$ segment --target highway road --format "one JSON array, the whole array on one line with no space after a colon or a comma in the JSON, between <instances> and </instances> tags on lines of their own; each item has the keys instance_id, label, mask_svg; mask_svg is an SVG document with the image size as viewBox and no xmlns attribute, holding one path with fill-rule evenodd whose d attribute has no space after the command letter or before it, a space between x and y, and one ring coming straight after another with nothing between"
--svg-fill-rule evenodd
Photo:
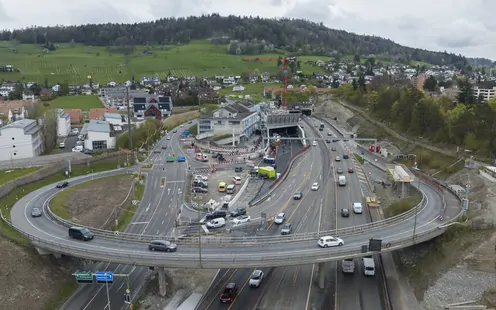
<instances>
[{"instance_id":1,"label":"highway road","mask_svg":"<svg viewBox=\"0 0 496 310\"><path fill-rule=\"evenodd\" d=\"M125 231L130 233L162 236L170 234L174 228L177 208L182 202L183 196L179 193L184 190L184 183L186 179L186 173L187 163L165 163L165 156L169 153L181 154L179 138L183 128L178 128L177 133L170 133L171 140L167 140L165 136L158 142L145 163L153 163L152 169L144 169L146 183L145 192L132 224ZM136 297L141 289L149 270L145 267L108 263L97 263L88 267L88 270L99 271L112 271L117 274L129 274L129 282L124 278L116 278L113 284L109 286L111 309L121 309L124 305L124 294L129 284L132 295ZM104 309L108 303L105 285L99 284L83 284L80 288L65 305L65 309L83 310ZM166 186L162 189L159 184L162 177L166 177ZM160 148L167 144L166 151Z\"/></svg>"}]
</instances>

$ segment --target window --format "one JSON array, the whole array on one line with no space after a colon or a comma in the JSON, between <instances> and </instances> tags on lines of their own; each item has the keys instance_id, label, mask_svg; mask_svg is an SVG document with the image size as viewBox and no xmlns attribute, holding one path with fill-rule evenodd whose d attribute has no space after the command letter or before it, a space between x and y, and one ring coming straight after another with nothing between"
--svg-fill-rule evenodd
<instances>
[{"instance_id":1,"label":"window","mask_svg":"<svg viewBox=\"0 0 496 310\"><path fill-rule=\"evenodd\" d=\"M14 136L13 138L12 136L12 140L15 140Z\"/></svg>"},{"instance_id":2,"label":"window","mask_svg":"<svg viewBox=\"0 0 496 310\"><path fill-rule=\"evenodd\" d=\"M13 145L13 148L15 148L15 145Z\"/></svg>"},{"instance_id":3,"label":"window","mask_svg":"<svg viewBox=\"0 0 496 310\"><path fill-rule=\"evenodd\" d=\"M13 154L14 156L18 154L14 152Z\"/></svg>"},{"instance_id":4,"label":"window","mask_svg":"<svg viewBox=\"0 0 496 310\"><path fill-rule=\"evenodd\" d=\"M93 150L100 149L107 149L107 141L103 140L99 141L92 141Z\"/></svg>"}]
</instances>

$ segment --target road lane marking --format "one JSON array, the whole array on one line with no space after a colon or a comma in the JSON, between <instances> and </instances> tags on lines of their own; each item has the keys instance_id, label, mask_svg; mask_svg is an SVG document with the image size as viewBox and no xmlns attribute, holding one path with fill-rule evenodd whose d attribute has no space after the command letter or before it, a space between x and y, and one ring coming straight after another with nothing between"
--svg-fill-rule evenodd
<instances>
[{"instance_id":1,"label":"road lane marking","mask_svg":"<svg viewBox=\"0 0 496 310\"><path fill-rule=\"evenodd\" d=\"M146 221L148 222L133 222L128 225L138 225L143 224L147 224L150 222Z\"/></svg>"},{"instance_id":2,"label":"road lane marking","mask_svg":"<svg viewBox=\"0 0 496 310\"><path fill-rule=\"evenodd\" d=\"M165 221L162 221L161 224L163 225Z\"/></svg>"},{"instance_id":3,"label":"road lane marking","mask_svg":"<svg viewBox=\"0 0 496 310\"><path fill-rule=\"evenodd\" d=\"M157 230L156 234L158 235L160 231L161 230Z\"/></svg>"},{"instance_id":4,"label":"road lane marking","mask_svg":"<svg viewBox=\"0 0 496 310\"><path fill-rule=\"evenodd\" d=\"M239 270L240 269L235 269L233 273L231 275L227 280L226 283L230 283L229 282L232 278ZM210 303L209 303L205 309L209 309L213 302L216 300L219 301L215 298L214 297ZM220 294L224 289L224 287L221 287L219 291L217 292L216 296L220 295ZM230 269L227 269L226 274L228 273ZM208 293L208 288L207 291ZM251 274L250 275L251 277Z\"/></svg>"},{"instance_id":5,"label":"road lane marking","mask_svg":"<svg viewBox=\"0 0 496 310\"><path fill-rule=\"evenodd\" d=\"M250 279L253 272L258 269L255 268L250 274L248 278L243 285L234 299L230 305L228 309L229 310L231 310L236 301L241 294L241 293L248 283Z\"/></svg>"}]
</instances>

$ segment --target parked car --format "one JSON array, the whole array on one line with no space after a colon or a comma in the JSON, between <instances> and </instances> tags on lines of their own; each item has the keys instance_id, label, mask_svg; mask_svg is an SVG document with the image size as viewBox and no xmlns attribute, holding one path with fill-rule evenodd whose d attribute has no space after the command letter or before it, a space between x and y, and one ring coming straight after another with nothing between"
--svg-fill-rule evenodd
<instances>
[{"instance_id":1,"label":"parked car","mask_svg":"<svg viewBox=\"0 0 496 310\"><path fill-rule=\"evenodd\" d=\"M217 210L211 213L208 213L206 216L206 220L210 220L218 218L225 218L227 216L227 212L224 210Z\"/></svg>"},{"instance_id":2,"label":"parked car","mask_svg":"<svg viewBox=\"0 0 496 310\"><path fill-rule=\"evenodd\" d=\"M192 190L193 193L208 193L208 189L207 188L197 187L193 187Z\"/></svg>"},{"instance_id":3,"label":"parked car","mask_svg":"<svg viewBox=\"0 0 496 310\"><path fill-rule=\"evenodd\" d=\"M238 208L236 209L231 211L230 214L231 217L237 217L243 215L247 214L246 213L246 209L244 208Z\"/></svg>"},{"instance_id":4,"label":"parked car","mask_svg":"<svg viewBox=\"0 0 496 310\"><path fill-rule=\"evenodd\" d=\"M160 251L173 252L177 250L177 245L168 241L164 240L152 240L149 245L148 247L150 251Z\"/></svg>"}]
</instances>

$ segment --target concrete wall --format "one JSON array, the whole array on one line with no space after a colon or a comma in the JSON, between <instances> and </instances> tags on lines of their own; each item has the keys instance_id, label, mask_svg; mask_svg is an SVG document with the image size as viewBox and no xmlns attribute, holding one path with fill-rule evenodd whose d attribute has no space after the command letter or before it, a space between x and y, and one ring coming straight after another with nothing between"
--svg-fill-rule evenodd
<instances>
[{"instance_id":1,"label":"concrete wall","mask_svg":"<svg viewBox=\"0 0 496 310\"><path fill-rule=\"evenodd\" d=\"M36 182L40 180L54 175L58 173L62 173L67 167L67 162L63 161L59 161L44 167L39 170L27 175L11 181L4 184L0 185L0 199L7 195L16 188L32 183ZM113 152L105 155L94 157L71 160L71 166L82 165L90 165L90 164L106 160L113 159L119 156L119 153L124 159L127 153L121 152Z\"/></svg>"}]
</instances>

